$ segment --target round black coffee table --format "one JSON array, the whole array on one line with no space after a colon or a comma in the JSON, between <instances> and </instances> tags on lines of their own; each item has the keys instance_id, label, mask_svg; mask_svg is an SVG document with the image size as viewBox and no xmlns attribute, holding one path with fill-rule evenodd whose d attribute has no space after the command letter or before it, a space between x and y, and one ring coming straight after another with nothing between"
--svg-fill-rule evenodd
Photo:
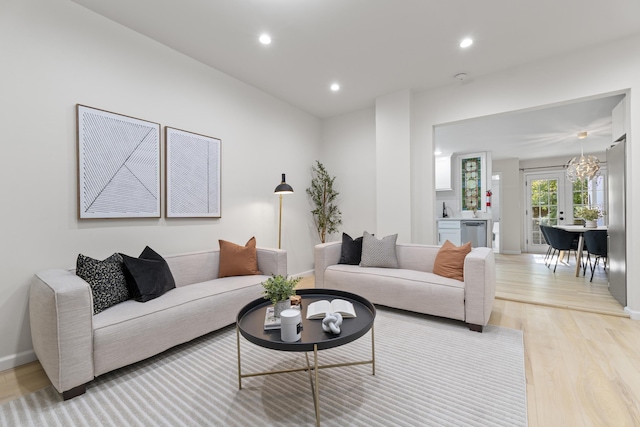
<instances>
[{"instance_id":1,"label":"round black coffee table","mask_svg":"<svg viewBox=\"0 0 640 427\"><path fill-rule=\"evenodd\" d=\"M236 323L238 360L238 373L239 389L242 389L242 379L247 377L301 371L308 371L312 384L316 417L316 426L320 421L318 386L318 371L322 369L365 364L372 364L372 374L375 375L374 323L376 312L374 305L361 296L347 292L329 289L302 289L295 292L302 297L302 325L301 340L291 343L281 341L280 329L270 330L264 330L265 309L271 305L270 301L262 299L255 300L243 307L238 314ZM241 368L240 334L249 341L259 346L275 350L299 352L314 352L313 365L309 360L308 354L306 354L307 366L293 369L243 374ZM333 335L322 330L322 319L306 319L307 308L310 303L320 300L332 300L343 299L351 302L355 308L356 318L345 318L340 328L342 332L338 335ZM366 334L371 329L371 359L364 361L348 362L330 365L318 365L318 351L335 347L352 342Z\"/></svg>"}]
</instances>

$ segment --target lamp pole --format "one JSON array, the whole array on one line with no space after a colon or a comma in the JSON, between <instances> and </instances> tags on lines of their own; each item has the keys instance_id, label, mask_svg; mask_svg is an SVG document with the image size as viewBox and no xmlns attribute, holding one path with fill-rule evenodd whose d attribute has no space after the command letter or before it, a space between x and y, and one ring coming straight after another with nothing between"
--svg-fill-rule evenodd
<instances>
[{"instance_id":1,"label":"lamp pole","mask_svg":"<svg viewBox=\"0 0 640 427\"><path fill-rule=\"evenodd\" d=\"M281 249L281 240L282 220L282 205L283 195L279 193L279 228L278 245L278 249Z\"/></svg>"},{"instance_id":2,"label":"lamp pole","mask_svg":"<svg viewBox=\"0 0 640 427\"><path fill-rule=\"evenodd\" d=\"M278 238L278 249L281 249L281 242L282 220L282 206L283 194L290 194L294 192L292 187L286 183L285 174L286 173L282 173L282 179L280 184L276 188L274 193L279 195L279 215Z\"/></svg>"}]
</instances>

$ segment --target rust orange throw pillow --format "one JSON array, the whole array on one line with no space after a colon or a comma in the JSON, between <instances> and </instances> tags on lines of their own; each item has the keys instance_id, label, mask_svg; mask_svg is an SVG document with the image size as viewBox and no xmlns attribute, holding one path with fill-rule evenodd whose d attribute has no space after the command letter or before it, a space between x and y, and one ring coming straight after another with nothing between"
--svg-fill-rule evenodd
<instances>
[{"instance_id":1,"label":"rust orange throw pillow","mask_svg":"<svg viewBox=\"0 0 640 427\"><path fill-rule=\"evenodd\" d=\"M434 264L433 272L438 275L462 281L464 281L463 270L465 257L471 250L471 242L467 242L467 243L458 247L448 240L446 240L436 256Z\"/></svg>"},{"instance_id":2,"label":"rust orange throw pillow","mask_svg":"<svg viewBox=\"0 0 640 427\"><path fill-rule=\"evenodd\" d=\"M245 246L241 246L234 243L223 240L219 240L220 252L219 273L219 277L237 276L262 274L258 269L257 262L256 237L252 237Z\"/></svg>"}]
</instances>

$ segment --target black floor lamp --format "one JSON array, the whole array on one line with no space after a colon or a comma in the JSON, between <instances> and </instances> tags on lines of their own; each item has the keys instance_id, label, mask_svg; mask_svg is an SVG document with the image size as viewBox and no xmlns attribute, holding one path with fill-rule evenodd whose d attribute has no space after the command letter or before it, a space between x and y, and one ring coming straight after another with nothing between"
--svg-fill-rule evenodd
<instances>
[{"instance_id":1,"label":"black floor lamp","mask_svg":"<svg viewBox=\"0 0 640 427\"><path fill-rule=\"evenodd\" d=\"M285 174L286 173L282 173L282 182L275 188L274 193L279 195L279 231L278 244L278 248L281 249L281 241L282 219L282 198L283 194L290 194L294 192L292 187L286 183Z\"/></svg>"}]
</instances>

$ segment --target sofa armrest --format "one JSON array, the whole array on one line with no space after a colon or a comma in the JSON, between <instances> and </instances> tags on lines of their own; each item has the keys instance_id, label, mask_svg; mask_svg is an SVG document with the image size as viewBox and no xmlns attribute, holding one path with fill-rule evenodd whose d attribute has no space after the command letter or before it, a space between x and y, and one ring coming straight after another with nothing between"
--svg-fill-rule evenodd
<instances>
[{"instance_id":1,"label":"sofa armrest","mask_svg":"<svg viewBox=\"0 0 640 427\"><path fill-rule=\"evenodd\" d=\"M314 269L315 273L315 288L322 288L324 285L324 275L326 268L339 262L341 254L342 241L335 241L337 242L332 242L316 245L314 251L314 257L315 265Z\"/></svg>"},{"instance_id":2,"label":"sofa armrest","mask_svg":"<svg viewBox=\"0 0 640 427\"><path fill-rule=\"evenodd\" d=\"M56 389L62 393L82 385L94 379L92 322L93 318L92 295L89 284L68 270L56 269L37 273L30 286L29 311L32 341L35 353L47 375Z\"/></svg>"},{"instance_id":3,"label":"sofa armrest","mask_svg":"<svg viewBox=\"0 0 640 427\"><path fill-rule=\"evenodd\" d=\"M487 324L492 311L496 287L495 258L492 249L482 247L480 248L474 248L466 257L464 263L465 299L465 321L469 324L483 326Z\"/></svg>"},{"instance_id":4,"label":"sofa armrest","mask_svg":"<svg viewBox=\"0 0 640 427\"><path fill-rule=\"evenodd\" d=\"M286 250L266 248L257 248L257 253L258 269L265 275L278 275L287 276L287 254Z\"/></svg>"}]
</instances>

